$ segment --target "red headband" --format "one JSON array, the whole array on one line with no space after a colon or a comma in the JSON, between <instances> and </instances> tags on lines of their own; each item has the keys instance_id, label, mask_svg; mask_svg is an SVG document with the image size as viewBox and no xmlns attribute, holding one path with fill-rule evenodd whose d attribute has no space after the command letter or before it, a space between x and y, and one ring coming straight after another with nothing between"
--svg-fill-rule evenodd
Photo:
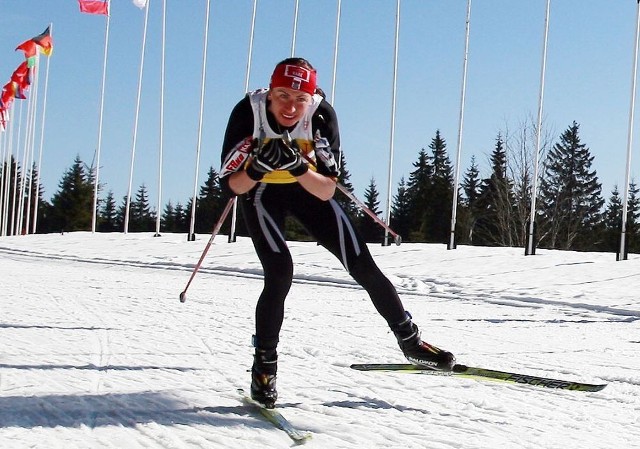
<instances>
[{"instance_id":1,"label":"red headband","mask_svg":"<svg viewBox=\"0 0 640 449\"><path fill-rule=\"evenodd\" d=\"M314 95L316 90L316 71L295 65L281 64L276 66L271 78L270 88L281 87L294 89Z\"/></svg>"}]
</instances>

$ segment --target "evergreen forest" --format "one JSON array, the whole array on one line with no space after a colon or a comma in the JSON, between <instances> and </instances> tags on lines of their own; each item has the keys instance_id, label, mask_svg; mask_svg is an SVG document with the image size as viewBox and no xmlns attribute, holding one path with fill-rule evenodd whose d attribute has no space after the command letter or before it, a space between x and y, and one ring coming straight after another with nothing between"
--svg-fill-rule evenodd
<instances>
[{"instance_id":1,"label":"evergreen forest","mask_svg":"<svg viewBox=\"0 0 640 449\"><path fill-rule=\"evenodd\" d=\"M446 141L438 129L426 148L418 149L415 161L397 185L391 202L389 226L402 237L402 242L448 243L450 239L454 196L456 200L455 217L455 244L525 247L531 214L534 168L531 148L533 126L523 125L514 134L497 134L491 148L484 151L489 172L481 174L478 159L473 155L466 170L461 167L458 176L458 192L454 191L456 177ZM535 240L537 248L616 252L619 247L623 214L624 186L616 187L605 197L593 165L594 159L587 144L581 141L579 124L574 122L556 138L548 138L540 153L536 201ZM38 184L38 166L26 171L13 160L2 165L2 192L6 209L0 216L5 235L91 230L94 199L94 171L77 156L59 181L57 191L46 201ZM128 208L126 196L119 200L100 186L95 212L97 232L123 232L127 222L127 232L155 232L160 213L160 232L189 233L194 204L190 198L186 203L167 203L161 212L150 207L147 187L143 183L130 198ZM194 233L207 234L211 232L228 200L222 192L217 171L211 166L195 201ZM639 190L633 179L628 187L626 231L627 252L640 253L640 217ZM335 197L345 209L368 242L383 243L385 231L338 190ZM357 196L373 212L384 220L384 212L376 181L372 178L362 196L353 191L347 161L343 152L340 183ZM291 240L312 240L303 227L292 219L287 222L287 238ZM241 215L238 211L235 235L246 235ZM229 233L231 220L227 219L220 232Z\"/></svg>"}]
</instances>

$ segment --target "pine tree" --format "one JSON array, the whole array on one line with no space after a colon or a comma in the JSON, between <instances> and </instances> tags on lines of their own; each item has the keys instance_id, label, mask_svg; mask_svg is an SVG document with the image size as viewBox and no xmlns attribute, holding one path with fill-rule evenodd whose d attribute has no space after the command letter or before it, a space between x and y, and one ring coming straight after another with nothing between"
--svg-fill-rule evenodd
<instances>
[{"instance_id":1,"label":"pine tree","mask_svg":"<svg viewBox=\"0 0 640 449\"><path fill-rule=\"evenodd\" d=\"M579 135L579 125L575 122L561 135L560 142L556 143L545 159L542 179L540 185L540 198L539 242L550 248L585 250L593 250L598 243L593 241L594 232L602 222L601 210L604 204L601 194L601 185L598 181L596 170L591 170L593 159L587 146L581 143Z\"/></svg>"},{"instance_id":2,"label":"pine tree","mask_svg":"<svg viewBox=\"0 0 640 449\"><path fill-rule=\"evenodd\" d=\"M428 185L428 191L423 224L423 234L428 242L446 243L450 234L450 227L452 211L453 189L453 172L450 160L447 154L445 141L442 137L438 129L429 147L432 151L432 163L433 169L431 181Z\"/></svg>"},{"instance_id":3,"label":"pine tree","mask_svg":"<svg viewBox=\"0 0 640 449\"><path fill-rule=\"evenodd\" d=\"M143 183L138 190L133 201L132 200L130 206L129 227L129 231L134 232L150 232L155 230L155 215L151 210L148 199L148 192L145 184Z\"/></svg>"},{"instance_id":4,"label":"pine tree","mask_svg":"<svg viewBox=\"0 0 640 449\"><path fill-rule=\"evenodd\" d=\"M466 171L461 184L464 194L464 204L472 208L475 204L481 193L481 184L478 165L477 165L475 156L472 156L471 161L471 165Z\"/></svg>"},{"instance_id":5,"label":"pine tree","mask_svg":"<svg viewBox=\"0 0 640 449\"><path fill-rule=\"evenodd\" d=\"M199 196L196 205L196 211L195 232L200 233L206 233L211 232L224 206L222 190L220 186L219 175L213 167L209 167L208 174L205 183L200 187Z\"/></svg>"},{"instance_id":6,"label":"pine tree","mask_svg":"<svg viewBox=\"0 0 640 449\"><path fill-rule=\"evenodd\" d=\"M175 209L170 200L166 205L162 215L161 216L161 222L163 229L167 232L171 232L173 233L178 232L177 221L178 221L175 213Z\"/></svg>"},{"instance_id":7,"label":"pine tree","mask_svg":"<svg viewBox=\"0 0 640 449\"><path fill-rule=\"evenodd\" d=\"M409 179L407 183L407 194L409 206L408 209L411 213L409 220L410 231L407 235L407 241L414 242L421 242L425 241L424 228L424 216L428 198L433 170L426 151L423 147L418 154L418 160L412 164L415 169L409 175Z\"/></svg>"},{"instance_id":8,"label":"pine tree","mask_svg":"<svg viewBox=\"0 0 640 449\"><path fill-rule=\"evenodd\" d=\"M476 219L478 215L478 201L481 191L481 185L479 169L474 155L472 157L470 166L465 173L461 184L464 195L457 213L456 224L456 239L461 243L473 243L473 233Z\"/></svg>"},{"instance_id":9,"label":"pine tree","mask_svg":"<svg viewBox=\"0 0 640 449\"><path fill-rule=\"evenodd\" d=\"M511 182L507 176L507 158L505 146L502 137L498 135L495 146L490 159L492 171L491 176L482 181L479 197L476 202L476 222L474 243L484 245L514 246L515 241L515 235L517 231L514 221L514 202Z\"/></svg>"},{"instance_id":10,"label":"pine tree","mask_svg":"<svg viewBox=\"0 0 640 449\"><path fill-rule=\"evenodd\" d=\"M175 209L174 210L175 230L174 232L187 233L189 229L189 210L191 210L190 205L191 201L189 201L189 205L185 208L180 202L176 203Z\"/></svg>"},{"instance_id":11,"label":"pine tree","mask_svg":"<svg viewBox=\"0 0 640 449\"><path fill-rule=\"evenodd\" d=\"M101 232L113 232L117 231L121 229L118 225L116 202L112 191L109 191L106 198L103 203L99 216L98 225L98 230Z\"/></svg>"},{"instance_id":12,"label":"pine tree","mask_svg":"<svg viewBox=\"0 0 640 449\"><path fill-rule=\"evenodd\" d=\"M411 228L411 213L409 197L404 177L402 177L399 183L398 189L392 203L390 217L390 227L404 240L409 236Z\"/></svg>"},{"instance_id":13,"label":"pine tree","mask_svg":"<svg viewBox=\"0 0 640 449\"><path fill-rule=\"evenodd\" d=\"M380 225L373 220L370 216L363 212L360 215L358 219L358 227L362 235L366 242L382 242L384 232ZM376 186L375 179L372 177L364 195L364 205L381 219L382 212L379 208L380 203L379 198L379 193Z\"/></svg>"},{"instance_id":14,"label":"pine tree","mask_svg":"<svg viewBox=\"0 0 640 449\"><path fill-rule=\"evenodd\" d=\"M93 217L93 185L90 181L90 178L86 171L83 163L77 155L71 168L65 172L62 179L59 184L59 190L53 196L51 200L52 209L51 218L51 229L61 232L68 231L90 230Z\"/></svg>"},{"instance_id":15,"label":"pine tree","mask_svg":"<svg viewBox=\"0 0 640 449\"><path fill-rule=\"evenodd\" d=\"M608 251L615 252L618 250L621 230L622 202L617 185L615 185L607 204L603 218L604 231L603 240L603 248Z\"/></svg>"}]
</instances>

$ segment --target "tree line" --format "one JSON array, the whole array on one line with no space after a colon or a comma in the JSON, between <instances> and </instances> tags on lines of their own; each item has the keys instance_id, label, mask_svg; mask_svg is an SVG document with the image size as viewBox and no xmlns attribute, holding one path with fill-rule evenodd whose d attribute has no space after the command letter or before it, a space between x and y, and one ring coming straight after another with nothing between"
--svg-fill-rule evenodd
<instances>
[{"instance_id":1,"label":"tree line","mask_svg":"<svg viewBox=\"0 0 640 449\"><path fill-rule=\"evenodd\" d=\"M590 251L617 251L622 222L623 199L617 185L605 201L589 147L581 141L578 124L574 121L543 154L536 198L536 246L543 248ZM532 125L524 124L512 135L498 133L488 159L490 171L482 178L475 155L459 181L456 211L456 243L487 246L526 246L529 225L534 174L530 143L535 130ZM392 200L389 226L407 242L448 243L450 236L455 178L445 139L437 129L427 149L421 148L407 178L402 177ZM77 156L72 165L63 175L56 192L49 202L42 198L42 189L36 186L37 173L36 166L25 176L14 161L1 167L9 176L9 198L25 177L29 197L0 217L15 224L15 216L28 214L27 205L37 204L38 233L91 230L94 187L93 171ZM211 166L195 201L195 233L210 233L227 201L220 187L218 172ZM129 232L154 232L158 212L149 205L147 188L143 183L130 200L128 227ZM118 204L111 190L98 203L96 228L100 232L122 232L126 217L126 196ZM189 233L193 203L191 198L187 203L166 204L160 215L161 232ZM368 242L383 242L384 230L339 191L336 196ZM630 182L626 233L629 252L640 252L640 202L637 184ZM382 217L376 180L372 178L364 193L363 203L373 212ZM293 218L287 222L287 238L293 240L311 240L310 236ZM343 155L340 182L351 192L350 174ZM238 213L236 234L246 236L242 216ZM231 231L228 219L221 232ZM22 230L8 233L28 232L22 219Z\"/></svg>"}]
</instances>

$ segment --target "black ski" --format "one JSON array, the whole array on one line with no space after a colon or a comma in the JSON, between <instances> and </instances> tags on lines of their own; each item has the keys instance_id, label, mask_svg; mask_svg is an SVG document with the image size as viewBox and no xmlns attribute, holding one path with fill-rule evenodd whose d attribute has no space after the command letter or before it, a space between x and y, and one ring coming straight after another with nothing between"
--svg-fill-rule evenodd
<instances>
[{"instance_id":1,"label":"black ski","mask_svg":"<svg viewBox=\"0 0 640 449\"><path fill-rule=\"evenodd\" d=\"M253 399L242 389L238 389L238 392L241 396L244 403L259 411L262 416L268 421L276 427L282 430L297 444L303 444L311 438L312 434L294 427L284 416L280 411L275 408L268 408Z\"/></svg>"},{"instance_id":2,"label":"black ski","mask_svg":"<svg viewBox=\"0 0 640 449\"><path fill-rule=\"evenodd\" d=\"M375 363L373 364L352 364L351 368L356 370L365 371L397 372L462 377L488 380L518 384L524 384L556 389L593 392L603 390L608 384L594 384L556 379L482 368L456 364L451 371L444 371L434 370L430 368L411 364L397 364Z\"/></svg>"}]
</instances>

